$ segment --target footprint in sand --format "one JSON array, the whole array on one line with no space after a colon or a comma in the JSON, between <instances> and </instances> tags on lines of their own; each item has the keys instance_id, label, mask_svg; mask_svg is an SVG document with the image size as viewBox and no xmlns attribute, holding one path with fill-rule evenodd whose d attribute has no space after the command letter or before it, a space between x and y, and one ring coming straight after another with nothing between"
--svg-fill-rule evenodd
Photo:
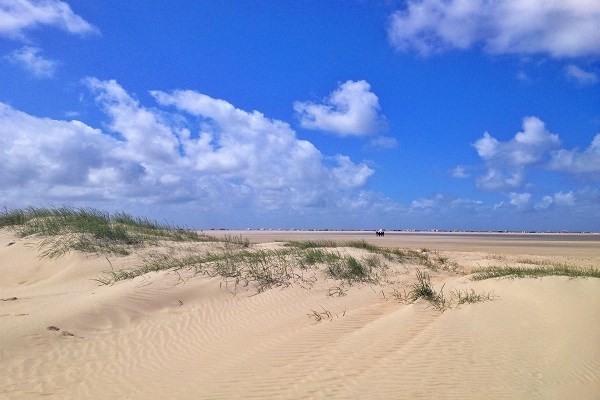
<instances>
[{"instance_id":1,"label":"footprint in sand","mask_svg":"<svg viewBox=\"0 0 600 400\"><path fill-rule=\"evenodd\" d=\"M84 338L80 336L77 336L74 334L68 331L63 330L62 332L59 327L53 326L48 326L46 329L50 331L60 332L61 335L67 337L73 337Z\"/></svg>"}]
</instances>

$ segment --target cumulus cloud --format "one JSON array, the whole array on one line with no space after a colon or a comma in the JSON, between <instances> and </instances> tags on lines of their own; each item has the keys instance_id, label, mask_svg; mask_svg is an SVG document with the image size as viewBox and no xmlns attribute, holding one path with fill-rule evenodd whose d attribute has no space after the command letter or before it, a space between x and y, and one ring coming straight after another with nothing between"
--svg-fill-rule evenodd
<instances>
[{"instance_id":1,"label":"cumulus cloud","mask_svg":"<svg viewBox=\"0 0 600 400\"><path fill-rule=\"evenodd\" d=\"M576 198L573 192L572 191L565 193L561 192L555 193L554 196L554 203L561 206L574 206Z\"/></svg>"},{"instance_id":2,"label":"cumulus cloud","mask_svg":"<svg viewBox=\"0 0 600 400\"><path fill-rule=\"evenodd\" d=\"M296 210L337 208L340 198L352 198L374 171L363 163L356 164L344 155L325 156L308 141L299 140L286 122L268 119L258 111L248 112L236 108L227 102L192 91L152 92L162 109L145 107L114 80L104 81L89 77L85 82L108 117L108 133L77 121L65 121L36 117L0 103L0 185L3 189L0 198L3 203L67 201L112 201L143 204L171 204L194 203L198 209L225 210L243 206L247 210Z\"/></svg>"},{"instance_id":3,"label":"cumulus cloud","mask_svg":"<svg viewBox=\"0 0 600 400\"><path fill-rule=\"evenodd\" d=\"M127 161L114 158L110 155L112 150L122 145L98 130L77 121L60 121L32 116L17 110L5 104L0 103L0 163L1 167L0 182L4 192L18 188L22 189L20 195L24 198L47 194L48 190L69 187L80 196L87 194L104 197L111 197L106 191L116 184L125 184L144 174L139 166ZM93 185L90 179L101 171L110 171L113 179L105 181L100 185Z\"/></svg>"},{"instance_id":4,"label":"cumulus cloud","mask_svg":"<svg viewBox=\"0 0 600 400\"><path fill-rule=\"evenodd\" d=\"M56 0L37 1L25 0L0 0L0 35L18 38L25 38L25 31L44 25L57 27L71 33L76 34L99 33L96 28L80 16L74 13L68 4L62 1Z\"/></svg>"},{"instance_id":5,"label":"cumulus cloud","mask_svg":"<svg viewBox=\"0 0 600 400\"><path fill-rule=\"evenodd\" d=\"M585 180L595 181L600 180L600 134L596 135L587 149L581 151L577 148L570 150L560 148L561 142L557 134L551 133L545 126L544 122L535 117L526 117L523 121L523 130L507 141L500 141L493 137L487 132L472 145L485 163L486 173L475 178L478 189L493 191L513 190L525 184L525 176L528 169L535 166L550 170L558 171L575 175ZM458 166L451 172L454 177L464 177L464 166ZM547 201L539 204L543 208Z\"/></svg>"},{"instance_id":6,"label":"cumulus cloud","mask_svg":"<svg viewBox=\"0 0 600 400\"><path fill-rule=\"evenodd\" d=\"M18 64L26 70L33 74L37 78L49 78L54 75L57 65L56 61L47 59L40 55L41 51L39 48L26 46L18 50L15 50L8 58L12 61Z\"/></svg>"},{"instance_id":7,"label":"cumulus cloud","mask_svg":"<svg viewBox=\"0 0 600 400\"><path fill-rule=\"evenodd\" d=\"M523 130L519 132L509 141L501 142L494 138L487 132L473 144L478 154L485 162L488 168L487 174L477 177L477 186L482 189L493 191L519 187L523 183L525 174L525 167L536 164L541 163L550 150L560 146L559 136L547 130L543 121L535 117L526 117L523 121Z\"/></svg>"},{"instance_id":8,"label":"cumulus cloud","mask_svg":"<svg viewBox=\"0 0 600 400\"><path fill-rule=\"evenodd\" d=\"M524 180L524 168L518 168L511 171L506 171L494 168L490 168L486 174L476 178L476 186L480 189L491 191L495 191L509 189L513 189L521 186Z\"/></svg>"},{"instance_id":9,"label":"cumulus cloud","mask_svg":"<svg viewBox=\"0 0 600 400\"><path fill-rule=\"evenodd\" d=\"M583 175L587 175L591 178L600 179L600 134L597 134L593 139L589 147L583 151L576 149L569 150L563 149L553 153L548 168L559 171Z\"/></svg>"},{"instance_id":10,"label":"cumulus cloud","mask_svg":"<svg viewBox=\"0 0 600 400\"><path fill-rule=\"evenodd\" d=\"M509 203L513 206L518 208L522 208L526 207L529 203L531 199L531 194L529 193L518 193L513 192L509 193Z\"/></svg>"},{"instance_id":11,"label":"cumulus cloud","mask_svg":"<svg viewBox=\"0 0 600 400\"><path fill-rule=\"evenodd\" d=\"M109 129L123 138L127 145L119 149L120 156L150 165L161 164L172 164L177 161L179 144L177 135L171 127L166 125L157 114L144 107L140 106L139 102L127 93L115 80L103 81L93 78L89 78L84 81L90 89L96 96L96 100L103 110L111 119Z\"/></svg>"},{"instance_id":12,"label":"cumulus cloud","mask_svg":"<svg viewBox=\"0 0 600 400\"><path fill-rule=\"evenodd\" d=\"M537 210L545 210L553 206L558 207L573 207L575 204L577 198L573 191L570 191L564 194L562 191L556 193L552 196L544 196L539 202L535 204L534 208Z\"/></svg>"},{"instance_id":13,"label":"cumulus cloud","mask_svg":"<svg viewBox=\"0 0 600 400\"><path fill-rule=\"evenodd\" d=\"M586 71L575 65L571 64L564 68L567 76L575 80L580 84L584 85L589 84L594 84L598 82L598 76L592 72Z\"/></svg>"},{"instance_id":14,"label":"cumulus cloud","mask_svg":"<svg viewBox=\"0 0 600 400\"><path fill-rule=\"evenodd\" d=\"M350 80L343 83L324 100L324 104L316 104L309 102L294 102L294 109L298 114L302 128L317 129L335 133L341 136L362 136L371 135L382 131L385 127L385 118L379 114L380 107L378 97L371 90L370 84L363 80L354 82Z\"/></svg>"},{"instance_id":15,"label":"cumulus cloud","mask_svg":"<svg viewBox=\"0 0 600 400\"><path fill-rule=\"evenodd\" d=\"M242 179L253 187L292 190L300 199L305 193L321 192L319 186L335 189L346 189L361 186L374 171L364 164L356 165L347 157L337 156L333 158L335 165L329 169L325 167L327 159L309 142L297 139L296 135L289 125L283 121L271 120L258 111L248 112L236 108L224 100L214 99L200 93L188 90L169 93L157 91L150 92L162 106L170 106L204 120L209 120L213 124L205 124L198 141L188 139L181 142L184 152L193 162L194 167L201 171L219 171ZM310 188L302 186L306 183L310 183Z\"/></svg>"},{"instance_id":16,"label":"cumulus cloud","mask_svg":"<svg viewBox=\"0 0 600 400\"><path fill-rule=\"evenodd\" d=\"M546 129L544 122L535 117L526 117L523 121L523 131L517 133L514 138L507 142L500 142L494 138L487 132L473 144L481 158L494 165L503 165L520 166L532 164L539 162L548 150L560 145L560 141L557 135L550 132Z\"/></svg>"},{"instance_id":17,"label":"cumulus cloud","mask_svg":"<svg viewBox=\"0 0 600 400\"><path fill-rule=\"evenodd\" d=\"M390 42L400 51L415 50L423 56L452 49L466 49L480 45L489 52L499 54L548 54L554 57L573 57L600 54L600 3L594 0L552 0L548 1L508 0L489 1L483 0L409 0L404 9L394 12L389 19L388 34Z\"/></svg>"}]
</instances>

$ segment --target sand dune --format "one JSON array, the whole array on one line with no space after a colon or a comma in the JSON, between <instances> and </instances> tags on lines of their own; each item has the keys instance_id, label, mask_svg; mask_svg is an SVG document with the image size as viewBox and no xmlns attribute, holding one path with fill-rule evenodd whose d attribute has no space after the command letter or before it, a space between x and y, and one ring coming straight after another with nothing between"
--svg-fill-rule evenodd
<instances>
[{"instance_id":1,"label":"sand dune","mask_svg":"<svg viewBox=\"0 0 600 400\"><path fill-rule=\"evenodd\" d=\"M588 278L547 277L536 279L492 279L473 282L465 275L472 266L532 261L543 256L543 252L522 253L440 250L439 255L450 258L457 270L432 272L435 286L444 290L463 289L494 293L494 300L452 308L441 312L422 299L408 305L397 301L392 292L415 279L410 266L394 268L384 283L356 283L344 287L344 296L327 295L340 283L321 274L310 289L298 284L258 292L252 284L236 286L232 280L180 271L155 272L106 286L94 281L112 266L117 269L138 265L139 256L107 257L71 252L58 259L40 258L39 240L18 238L7 231L0 232L0 399L106 399L113 398L146 399L318 398L429 399L483 398L506 399L596 399L600 391L600 279ZM586 248L584 253L566 251L563 261L598 267L600 254Z\"/></svg>"}]
</instances>

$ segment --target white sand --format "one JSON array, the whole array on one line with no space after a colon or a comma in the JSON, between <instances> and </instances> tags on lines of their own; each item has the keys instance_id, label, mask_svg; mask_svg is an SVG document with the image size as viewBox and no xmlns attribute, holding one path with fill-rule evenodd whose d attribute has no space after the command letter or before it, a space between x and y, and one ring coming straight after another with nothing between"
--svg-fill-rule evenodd
<instances>
[{"instance_id":1,"label":"white sand","mask_svg":"<svg viewBox=\"0 0 600 400\"><path fill-rule=\"evenodd\" d=\"M339 283L321 276L312 290L295 285L256 293L251 286L235 289L220 278L180 276L172 272L158 272L106 286L92 280L111 267L105 257L70 253L59 259L40 259L36 239L19 239L5 231L0 231L0 382L0 399L37 399L219 399L245 398L452 399L598 399L600 391L600 280L547 277L539 279L496 279L474 282L461 275L440 273L433 276L436 289L445 283L444 291L469 288L479 292L494 291L497 299L438 312L423 300L407 305L392 299L392 290L415 277L399 268L395 285L353 284L342 297L327 296L327 291ZM477 237L457 242L451 250L422 238L417 246L439 251L466 272L471 267L549 260L593 267L600 265L600 249L577 240L557 254L556 241L530 243L525 247L518 244L471 248ZM132 256L124 258L109 257L116 269L136 265L140 260ZM319 322L307 315L315 311L325 317ZM244 232L255 242L265 242L264 238ZM407 245L390 239L384 245ZM280 233L276 239L291 238ZM302 238L316 237L308 232Z\"/></svg>"}]
</instances>

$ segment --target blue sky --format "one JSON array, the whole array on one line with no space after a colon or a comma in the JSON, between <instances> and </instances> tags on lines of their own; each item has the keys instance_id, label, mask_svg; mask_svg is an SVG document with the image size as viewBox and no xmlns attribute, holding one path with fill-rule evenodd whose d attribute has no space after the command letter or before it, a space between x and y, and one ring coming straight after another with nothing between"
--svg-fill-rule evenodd
<instances>
[{"instance_id":1,"label":"blue sky","mask_svg":"<svg viewBox=\"0 0 600 400\"><path fill-rule=\"evenodd\" d=\"M66 1L0 0L0 206L12 208L32 205L90 207L111 211L119 210L195 228L263 228L529 230L600 231L600 3L593 0L532 1L424 0L394 1L343 0L278 2L234 1L193 2L155 1Z\"/></svg>"}]
</instances>

